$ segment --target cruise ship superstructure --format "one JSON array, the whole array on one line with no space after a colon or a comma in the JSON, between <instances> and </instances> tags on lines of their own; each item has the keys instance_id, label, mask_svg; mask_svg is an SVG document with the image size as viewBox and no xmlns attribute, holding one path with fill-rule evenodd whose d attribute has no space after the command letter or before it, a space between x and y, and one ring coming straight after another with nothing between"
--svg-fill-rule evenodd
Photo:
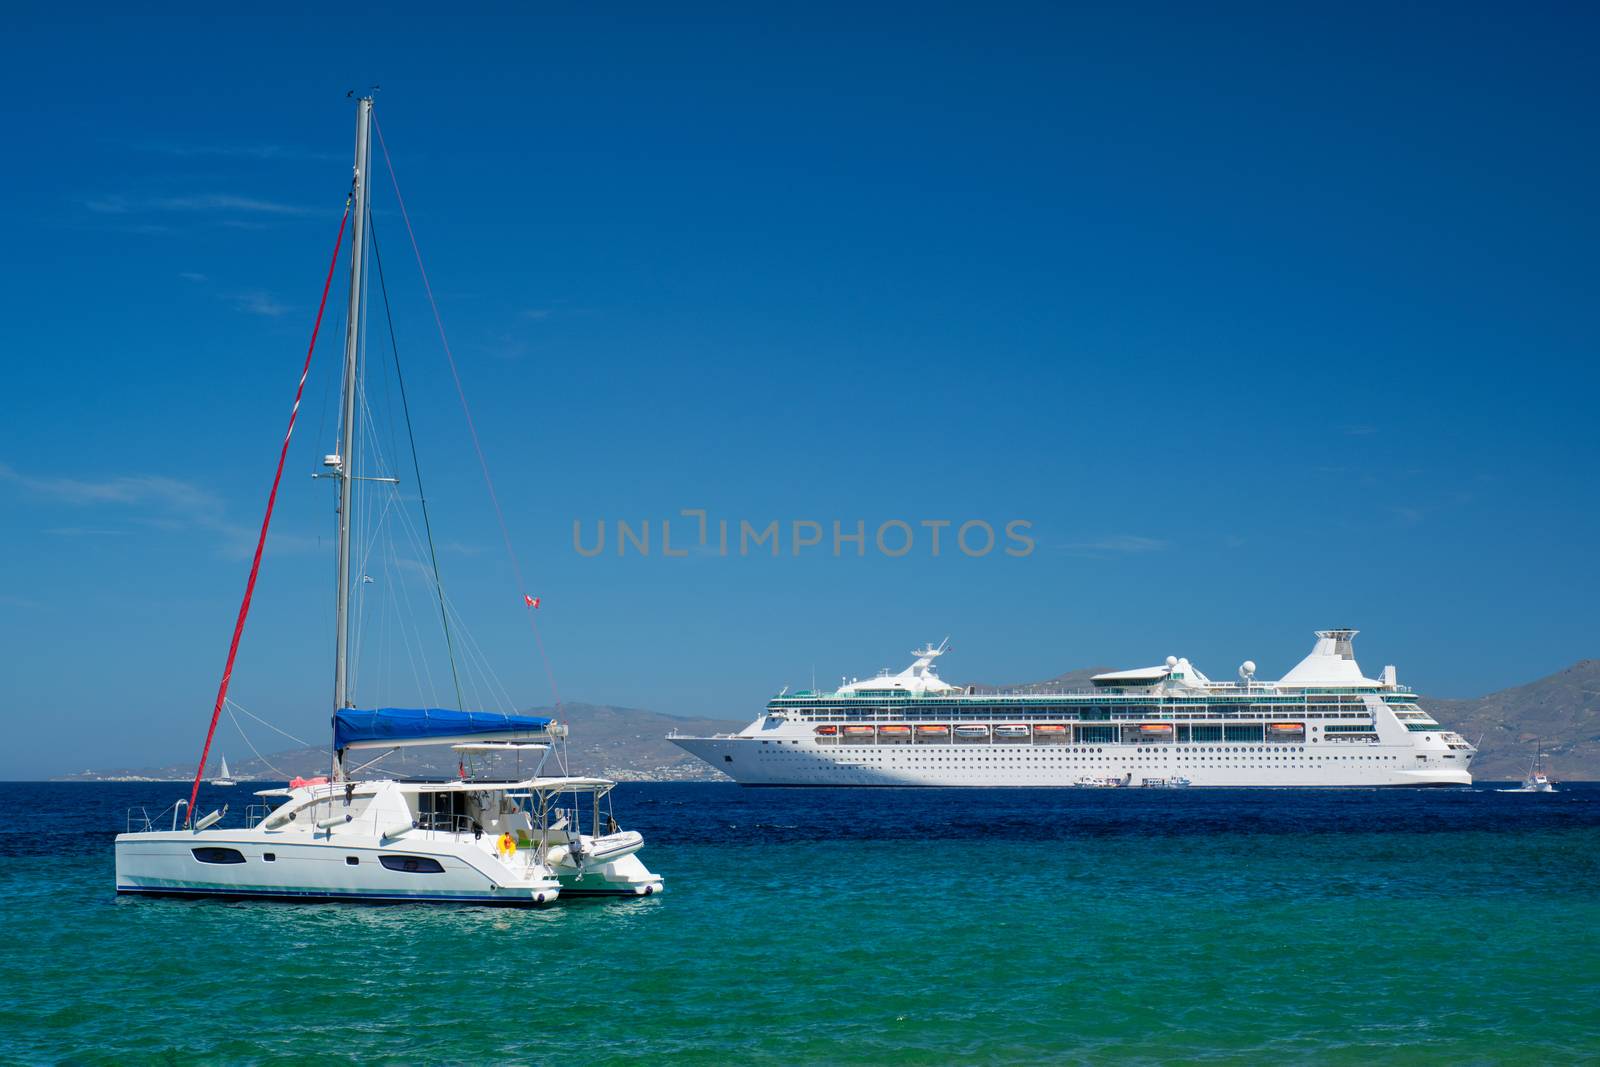
<instances>
[{"instance_id":1,"label":"cruise ship superstructure","mask_svg":"<svg viewBox=\"0 0 1600 1067\"><path fill-rule=\"evenodd\" d=\"M763 715L738 733L706 737L671 736L669 740L743 784L775 786L1111 786L1334 787L1470 785L1475 746L1434 720L1388 666L1377 680L1364 676L1352 652L1356 629L1318 630L1312 652L1278 681L1257 680L1253 662L1241 664L1238 681L1213 682L1184 658L1170 656L1159 666L1095 675L1086 691L979 691L952 685L939 677L935 660L950 650L944 645L923 647L905 671L847 683L832 691L782 692L770 701Z\"/></svg>"}]
</instances>

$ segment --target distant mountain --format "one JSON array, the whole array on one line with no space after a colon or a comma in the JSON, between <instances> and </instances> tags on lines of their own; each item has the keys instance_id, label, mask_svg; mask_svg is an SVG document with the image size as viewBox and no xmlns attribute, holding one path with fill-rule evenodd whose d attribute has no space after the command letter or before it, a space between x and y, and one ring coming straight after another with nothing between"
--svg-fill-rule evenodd
<instances>
[{"instance_id":1,"label":"distant mountain","mask_svg":"<svg viewBox=\"0 0 1600 1067\"><path fill-rule=\"evenodd\" d=\"M1536 738L1540 739L1553 779L1600 779L1600 660L1589 659L1538 681L1471 700L1423 699L1422 704L1443 723L1475 742L1482 736L1482 753L1473 766L1474 775L1484 779L1514 779L1526 772ZM677 717L647 710L592 704L567 704L559 715L570 723L569 766L574 773L593 774L620 780L712 780L723 776L664 739L671 730L694 735L735 731L746 725L743 721ZM307 748L237 762L232 769L241 779L278 780L285 776L325 773L330 757L325 749ZM377 766L414 775L454 774L457 756L446 748L403 749ZM1001 689L1046 691L1088 688L1091 675L1107 670L1099 667L1071 671L1043 681L1003 687L971 682L981 693ZM136 778L178 780L192 776L192 766L176 765L154 769L87 771L67 777L78 779ZM551 714L550 709L534 709L537 714Z\"/></svg>"},{"instance_id":2,"label":"distant mountain","mask_svg":"<svg viewBox=\"0 0 1600 1067\"><path fill-rule=\"evenodd\" d=\"M697 736L743 729L748 721L677 717L647 710L590 704L566 704L561 714L570 724L569 750L573 771L622 780L640 779L722 779L723 775L664 739L670 731ZM555 714L548 709L542 709L535 714Z\"/></svg>"},{"instance_id":3,"label":"distant mountain","mask_svg":"<svg viewBox=\"0 0 1600 1067\"><path fill-rule=\"evenodd\" d=\"M1546 768L1552 779L1600 779L1600 659L1587 659L1540 680L1470 700L1422 699L1422 707L1475 743L1482 736L1481 754L1472 767L1475 777L1490 779L1521 778L1528 769L1537 737L1545 755Z\"/></svg>"}]
</instances>

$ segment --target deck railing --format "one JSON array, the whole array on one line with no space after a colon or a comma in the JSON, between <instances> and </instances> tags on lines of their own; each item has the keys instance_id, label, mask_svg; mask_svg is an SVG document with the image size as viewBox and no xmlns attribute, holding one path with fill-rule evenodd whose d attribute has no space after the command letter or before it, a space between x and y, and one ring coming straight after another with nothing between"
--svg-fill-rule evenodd
<instances>
[{"instance_id":1,"label":"deck railing","mask_svg":"<svg viewBox=\"0 0 1600 1067\"><path fill-rule=\"evenodd\" d=\"M176 831L179 827L179 817L181 812L188 811L188 801L180 799L168 808L163 809L152 817L145 806L128 807L125 812L125 833L159 832L155 822L162 819L169 811L172 813L170 829Z\"/></svg>"}]
</instances>

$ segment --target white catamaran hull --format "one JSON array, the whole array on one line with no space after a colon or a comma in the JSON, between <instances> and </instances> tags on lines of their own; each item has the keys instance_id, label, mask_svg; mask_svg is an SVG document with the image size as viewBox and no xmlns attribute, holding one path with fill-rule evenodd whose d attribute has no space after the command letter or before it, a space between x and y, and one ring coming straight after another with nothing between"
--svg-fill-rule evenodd
<instances>
[{"instance_id":1,"label":"white catamaran hull","mask_svg":"<svg viewBox=\"0 0 1600 1067\"><path fill-rule=\"evenodd\" d=\"M506 861L493 852L493 838L427 840L385 839L343 834L333 840L304 833L266 833L249 830L178 831L119 834L115 843L117 893L131 894L355 901L375 903L425 902L534 906L556 900L561 886L548 869L515 856Z\"/></svg>"}]
</instances>

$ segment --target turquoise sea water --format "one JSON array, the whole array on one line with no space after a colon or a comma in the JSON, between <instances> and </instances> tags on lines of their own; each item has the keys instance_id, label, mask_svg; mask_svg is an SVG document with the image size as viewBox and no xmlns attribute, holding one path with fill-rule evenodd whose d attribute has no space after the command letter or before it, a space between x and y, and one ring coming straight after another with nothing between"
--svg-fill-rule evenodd
<instances>
[{"instance_id":1,"label":"turquoise sea water","mask_svg":"<svg viewBox=\"0 0 1600 1067\"><path fill-rule=\"evenodd\" d=\"M1571 785L1552 797L1473 791L1212 791L744 790L730 785L634 785L618 789L618 817L647 836L646 862L666 877L666 895L637 902L573 902L538 911L116 899L110 839L129 803L169 804L177 786L0 784L0 1061L342 1060L351 1062L488 1061L587 1063L650 1057L692 1062L1526 1063L1600 1061L1600 786Z\"/></svg>"}]
</instances>

